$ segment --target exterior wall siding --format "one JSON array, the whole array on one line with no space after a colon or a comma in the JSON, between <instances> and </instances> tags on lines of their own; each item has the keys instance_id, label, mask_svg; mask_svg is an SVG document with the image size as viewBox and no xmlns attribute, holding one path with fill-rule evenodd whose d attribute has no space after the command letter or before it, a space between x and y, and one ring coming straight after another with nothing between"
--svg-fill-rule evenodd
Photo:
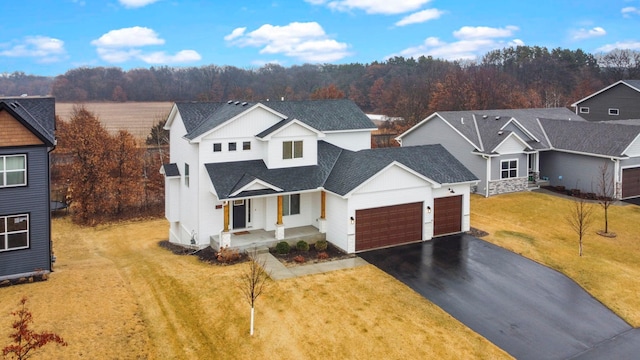
<instances>
[{"instance_id":1,"label":"exterior wall siding","mask_svg":"<svg viewBox=\"0 0 640 360\"><path fill-rule=\"evenodd\" d=\"M25 274L40 271L51 271L50 217L49 200L49 155L46 147L5 148L0 148L0 154L27 154L27 186L21 187L0 188L0 215L29 214L29 248L25 249L0 252L0 279L15 277L16 274Z\"/></svg>"},{"instance_id":2,"label":"exterior wall siding","mask_svg":"<svg viewBox=\"0 0 640 360\"><path fill-rule=\"evenodd\" d=\"M348 237L349 226L348 211L348 201L332 193L327 193L326 198L326 214L327 226L326 239L339 248L344 251L348 251L349 244ZM350 234L355 234L355 227L353 227Z\"/></svg>"},{"instance_id":3,"label":"exterior wall siding","mask_svg":"<svg viewBox=\"0 0 640 360\"><path fill-rule=\"evenodd\" d=\"M540 175L544 178L549 178L549 186L563 186L568 189L578 189L584 192L595 192L599 181L600 172L599 168L606 162L608 162L608 167L612 175L615 167L614 163L607 159L577 154L565 153L554 151L540 152Z\"/></svg>"},{"instance_id":4,"label":"exterior wall siding","mask_svg":"<svg viewBox=\"0 0 640 360\"><path fill-rule=\"evenodd\" d=\"M325 133L325 138L321 140L323 140L341 148L353 151L357 151L371 148L371 130L365 130L365 131L333 133Z\"/></svg>"},{"instance_id":5,"label":"exterior wall siding","mask_svg":"<svg viewBox=\"0 0 640 360\"><path fill-rule=\"evenodd\" d=\"M413 146L431 144L440 144L456 158L480 180L476 188L476 193L485 194L487 183L487 160L481 156L471 153L476 149L450 127L439 118L433 118L411 132L402 139L402 146Z\"/></svg>"},{"instance_id":6,"label":"exterior wall siding","mask_svg":"<svg viewBox=\"0 0 640 360\"><path fill-rule=\"evenodd\" d=\"M634 90L623 84L619 84L579 104L576 110L580 116L589 121L621 120L622 119L640 119L640 92ZM619 115L609 115L608 111L611 107L619 110ZM589 107L589 113L580 113L580 107Z\"/></svg>"}]
</instances>

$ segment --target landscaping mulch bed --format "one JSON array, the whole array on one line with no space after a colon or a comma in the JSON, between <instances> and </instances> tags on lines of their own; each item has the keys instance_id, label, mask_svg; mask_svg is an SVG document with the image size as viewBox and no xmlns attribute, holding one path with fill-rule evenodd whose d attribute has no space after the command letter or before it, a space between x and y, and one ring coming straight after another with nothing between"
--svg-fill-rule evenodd
<instances>
[{"instance_id":1,"label":"landscaping mulch bed","mask_svg":"<svg viewBox=\"0 0 640 360\"><path fill-rule=\"evenodd\" d=\"M325 262L356 257L356 254L349 254L345 253L329 243L326 250L324 251L327 255L327 258L323 259L318 259L318 251L316 251L313 245L310 245L309 251L298 251L293 245L289 253L290 254L283 255L276 252L275 248L270 248L269 250L271 254L287 267L299 266L300 265ZM297 256L301 256L304 258L304 262L298 262L294 260Z\"/></svg>"},{"instance_id":2,"label":"landscaping mulch bed","mask_svg":"<svg viewBox=\"0 0 640 360\"><path fill-rule=\"evenodd\" d=\"M159 246L168 250L177 255L187 255L196 256L200 259L198 260L215 265L231 265L243 262L247 260L247 253L238 253L238 259L233 261L220 261L218 257L218 252L209 246L205 248L198 250L191 249L177 244L173 244L166 240L158 242Z\"/></svg>"}]
</instances>

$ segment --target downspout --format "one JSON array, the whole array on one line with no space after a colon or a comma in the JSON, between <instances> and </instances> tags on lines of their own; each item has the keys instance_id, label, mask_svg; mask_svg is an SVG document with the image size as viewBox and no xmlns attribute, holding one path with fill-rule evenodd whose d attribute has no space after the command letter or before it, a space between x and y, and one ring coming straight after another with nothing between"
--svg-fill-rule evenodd
<instances>
[{"instance_id":1,"label":"downspout","mask_svg":"<svg viewBox=\"0 0 640 360\"><path fill-rule=\"evenodd\" d=\"M489 179L491 172L491 157L483 154L482 157L487 160L487 162L485 174L485 197L489 198Z\"/></svg>"},{"instance_id":2,"label":"downspout","mask_svg":"<svg viewBox=\"0 0 640 360\"><path fill-rule=\"evenodd\" d=\"M619 198L618 195L618 189L619 191L618 185L620 182L620 161L619 159L611 158L610 160L614 162L614 196L617 200L622 198L622 191L620 188Z\"/></svg>"}]
</instances>

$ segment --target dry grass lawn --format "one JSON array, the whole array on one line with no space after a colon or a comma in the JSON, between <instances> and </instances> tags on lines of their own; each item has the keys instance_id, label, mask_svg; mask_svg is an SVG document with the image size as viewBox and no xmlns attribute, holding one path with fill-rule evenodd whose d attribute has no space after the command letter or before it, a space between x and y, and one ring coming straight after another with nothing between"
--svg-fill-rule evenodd
<instances>
[{"instance_id":1,"label":"dry grass lawn","mask_svg":"<svg viewBox=\"0 0 640 360\"><path fill-rule=\"evenodd\" d=\"M166 118L173 104L172 102L127 102L123 103L115 102L90 102L81 104L56 102L56 115L60 116L63 121L69 121L74 106L81 105L96 115L106 130L113 134L120 130L126 130L136 137L142 139L146 139L150 132L152 127L160 120Z\"/></svg>"},{"instance_id":2,"label":"dry grass lawn","mask_svg":"<svg viewBox=\"0 0 640 360\"><path fill-rule=\"evenodd\" d=\"M473 195L471 202L471 225L491 234L483 239L513 251L557 270L571 277L599 300L635 327L640 326L640 257L640 207L631 205L614 205L609 208L609 231L618 234L614 239L597 235L596 231L604 229L604 212L598 204L594 204L593 221L591 229L583 240L584 252L582 257L578 257L578 238L576 233L571 230L566 220L572 201L558 196L538 193L516 193L487 198Z\"/></svg>"},{"instance_id":3,"label":"dry grass lawn","mask_svg":"<svg viewBox=\"0 0 640 360\"><path fill-rule=\"evenodd\" d=\"M80 228L63 219L55 219L53 223L54 248L58 259L54 272L46 282L0 288L0 315L16 309L20 297L26 295L35 320L34 328L54 331L65 338L69 347L47 346L41 350L41 359L267 359L413 359L424 358L445 359L478 358L493 359L510 358L505 353L402 284L371 265L363 267L269 283L267 291L256 303L256 336L249 337L249 308L237 286L239 275L246 269L247 263L219 268L199 262L195 257L177 256L158 246L157 242L166 238L168 225L164 220L139 221L92 228ZM3 315L0 319L0 346L8 345L11 317Z\"/></svg>"}]
</instances>

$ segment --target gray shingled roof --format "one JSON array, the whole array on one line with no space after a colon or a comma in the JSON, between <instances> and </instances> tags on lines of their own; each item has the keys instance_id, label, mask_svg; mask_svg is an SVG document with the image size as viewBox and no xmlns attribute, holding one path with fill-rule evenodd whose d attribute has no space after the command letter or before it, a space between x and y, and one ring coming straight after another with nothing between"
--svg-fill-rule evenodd
<instances>
[{"instance_id":1,"label":"gray shingled roof","mask_svg":"<svg viewBox=\"0 0 640 360\"><path fill-rule=\"evenodd\" d=\"M178 167L176 163L169 163L167 164L163 164L164 175L167 177L171 177L180 176L179 168Z\"/></svg>"},{"instance_id":2,"label":"gray shingled roof","mask_svg":"<svg viewBox=\"0 0 640 360\"><path fill-rule=\"evenodd\" d=\"M276 193L271 189L243 192L231 197L231 195L255 179L259 179L282 189L284 193L311 190L323 187L329 191L342 195L348 193L394 161L402 164L422 175L439 183L454 183L476 181L476 177L440 145L428 145L411 147L370 149L354 152L342 149L323 141L318 141L318 165L292 168L268 169L262 160L205 164L206 169L220 199L270 194Z\"/></svg>"},{"instance_id":3,"label":"gray shingled roof","mask_svg":"<svg viewBox=\"0 0 640 360\"><path fill-rule=\"evenodd\" d=\"M6 98L0 98L0 106L14 115L18 120L22 120L29 129L31 131L43 141L47 145L52 147L55 143L55 99L52 97L10 97Z\"/></svg>"},{"instance_id":4,"label":"gray shingled roof","mask_svg":"<svg viewBox=\"0 0 640 360\"><path fill-rule=\"evenodd\" d=\"M351 100L341 99L339 100L280 101L260 102L264 105L286 116L285 120L296 119L320 131L328 131L370 129L376 128L372 121ZM252 107L258 103L252 102L203 102L175 102L187 130L186 139L193 139L201 135Z\"/></svg>"},{"instance_id":5,"label":"gray shingled roof","mask_svg":"<svg viewBox=\"0 0 640 360\"><path fill-rule=\"evenodd\" d=\"M623 80L623 82L627 84L632 87L633 87L637 90L640 91L640 80Z\"/></svg>"},{"instance_id":6,"label":"gray shingled roof","mask_svg":"<svg viewBox=\"0 0 640 360\"><path fill-rule=\"evenodd\" d=\"M640 135L640 126L636 125L629 125L595 122L579 122L543 119L539 119L544 128L554 149L580 152L594 154L619 157L623 155L623 151Z\"/></svg>"},{"instance_id":7,"label":"gray shingled roof","mask_svg":"<svg viewBox=\"0 0 640 360\"><path fill-rule=\"evenodd\" d=\"M549 119L570 120L578 122L586 122L583 118L566 108L535 108L533 109L512 109L490 110L456 111L452 111L438 112L438 114L471 141L472 141L478 150L488 154L492 150L509 135L509 131L505 131L500 135L498 131L509 121L514 118L528 131L541 142L530 142L528 138L522 140L529 142L531 147L539 149L548 148L544 134L536 119L544 118Z\"/></svg>"}]
</instances>

